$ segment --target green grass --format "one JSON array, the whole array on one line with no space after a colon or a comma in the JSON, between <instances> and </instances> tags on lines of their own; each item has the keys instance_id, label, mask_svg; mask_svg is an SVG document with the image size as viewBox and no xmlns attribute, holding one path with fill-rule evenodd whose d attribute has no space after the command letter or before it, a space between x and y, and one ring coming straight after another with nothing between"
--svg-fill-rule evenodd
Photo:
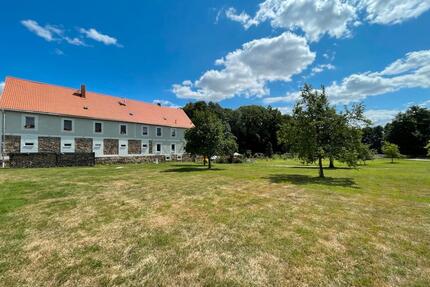
<instances>
[{"instance_id":1,"label":"green grass","mask_svg":"<svg viewBox=\"0 0 430 287\"><path fill-rule=\"evenodd\" d=\"M316 178L317 170L312 166L304 166L292 161L276 160L236 165L216 164L214 170L209 171L198 165L177 163L152 165L98 166L94 168L18 169L0 170L0 286L140 286L415 286L430 286L430 162L409 161L403 160L391 165L388 160L377 160L357 169L340 168L326 171L326 179Z\"/></svg>"}]
</instances>

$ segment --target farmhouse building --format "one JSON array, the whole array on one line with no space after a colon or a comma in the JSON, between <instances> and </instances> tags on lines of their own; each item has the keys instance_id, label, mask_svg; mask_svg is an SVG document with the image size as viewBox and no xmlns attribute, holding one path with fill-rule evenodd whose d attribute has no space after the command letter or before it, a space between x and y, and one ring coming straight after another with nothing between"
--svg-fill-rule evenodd
<instances>
[{"instance_id":1,"label":"farmhouse building","mask_svg":"<svg viewBox=\"0 0 430 287\"><path fill-rule=\"evenodd\" d=\"M164 107L139 101L105 95L87 91L84 84L78 89L64 87L15 78L7 76L4 89L0 99L1 118L0 119L1 139L4 144L4 153L31 153L44 152L67 153L94 152L97 158L110 157L139 157L160 156L176 158L182 156L185 144L184 135L185 130L192 127L192 123L183 110L178 108Z\"/></svg>"}]
</instances>

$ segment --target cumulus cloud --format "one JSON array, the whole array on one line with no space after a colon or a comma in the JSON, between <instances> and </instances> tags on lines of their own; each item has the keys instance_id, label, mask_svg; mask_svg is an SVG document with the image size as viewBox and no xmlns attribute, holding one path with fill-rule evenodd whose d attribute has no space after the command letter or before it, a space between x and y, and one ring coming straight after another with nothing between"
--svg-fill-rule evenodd
<instances>
[{"instance_id":1,"label":"cumulus cloud","mask_svg":"<svg viewBox=\"0 0 430 287\"><path fill-rule=\"evenodd\" d=\"M264 96L268 95L269 91L267 87L267 82L278 81L290 81L292 76L300 73L315 60L315 53L311 52L306 39L288 32L285 32L279 36L271 38L265 38L254 40L243 45L242 48L228 54L223 58L216 61L217 65L222 66L222 69L206 71L196 82L185 81L181 84L177 84L173 85L173 92L180 98L193 99L211 101L219 101L241 95L248 97L255 96Z\"/></svg>"},{"instance_id":2,"label":"cumulus cloud","mask_svg":"<svg viewBox=\"0 0 430 287\"><path fill-rule=\"evenodd\" d=\"M298 100L301 94L301 92L289 92L291 93L287 93L285 96L275 97L267 97L263 99L263 102L270 105L271 104L283 102L294 102Z\"/></svg>"},{"instance_id":3,"label":"cumulus cloud","mask_svg":"<svg viewBox=\"0 0 430 287\"><path fill-rule=\"evenodd\" d=\"M118 47L122 46L119 44L117 39L111 36L104 34L100 33L100 32L93 28L87 29L81 28L80 31L83 34L88 38L102 43L106 45L111 45L120 46Z\"/></svg>"},{"instance_id":4,"label":"cumulus cloud","mask_svg":"<svg viewBox=\"0 0 430 287\"><path fill-rule=\"evenodd\" d=\"M356 102L361 101L370 96L377 96L407 88L430 88L430 50L422 50L413 52L406 54L404 58L396 60L382 71L378 72L369 72L353 74L345 78L340 83L334 82L329 86L325 88L330 101L334 104L348 104L352 102ZM263 99L266 103L285 102L295 101L300 93L291 93L284 97L276 97Z\"/></svg>"},{"instance_id":5,"label":"cumulus cloud","mask_svg":"<svg viewBox=\"0 0 430 287\"><path fill-rule=\"evenodd\" d=\"M360 0L358 3L359 7L366 11L367 15L365 19L371 23L384 24L397 24L405 21L412 18L416 18L422 14L426 11L430 9L430 0L406 0L408 1L400 0Z\"/></svg>"},{"instance_id":6,"label":"cumulus cloud","mask_svg":"<svg viewBox=\"0 0 430 287\"><path fill-rule=\"evenodd\" d=\"M331 100L335 103L340 103L347 104L351 102L356 102L364 99L370 96L375 96L397 91L406 88L430 88L430 50L424 50L409 53L402 59L397 60L380 72L369 72L358 74L354 74L342 80L342 83L334 83L326 89Z\"/></svg>"},{"instance_id":7,"label":"cumulus cloud","mask_svg":"<svg viewBox=\"0 0 430 287\"><path fill-rule=\"evenodd\" d=\"M273 27L291 30L301 29L309 40L316 41L325 34L338 38L345 36L349 34L349 27L355 21L356 13L356 8L352 5L346 2L339 0L302 0L298 1L286 0L267 0L260 4L259 9L253 18L244 12L240 14L236 14L234 9L226 10L231 12L228 18L241 23L246 29L253 25L258 25L263 22L269 21Z\"/></svg>"},{"instance_id":8,"label":"cumulus cloud","mask_svg":"<svg viewBox=\"0 0 430 287\"><path fill-rule=\"evenodd\" d=\"M0 82L0 95L2 93L4 88L5 84L4 82Z\"/></svg>"},{"instance_id":9,"label":"cumulus cloud","mask_svg":"<svg viewBox=\"0 0 430 287\"><path fill-rule=\"evenodd\" d=\"M370 120L371 120L373 125L382 125L382 126L391 121L392 121L395 117L400 111L399 110L381 109L373 109L365 111L364 115Z\"/></svg>"},{"instance_id":10,"label":"cumulus cloud","mask_svg":"<svg viewBox=\"0 0 430 287\"><path fill-rule=\"evenodd\" d=\"M238 14L234 8L231 8L226 11L227 18L240 23L247 29L253 25L258 25L263 22L267 21L271 23L272 27L293 30L299 29L303 31L308 39L312 41L318 41L323 35L327 34L332 37L339 38L349 36L353 27L361 25L363 21L379 24L397 24L418 16L430 9L430 0L330 0L265 0L260 5L256 14L253 18L245 12Z\"/></svg>"}]
</instances>

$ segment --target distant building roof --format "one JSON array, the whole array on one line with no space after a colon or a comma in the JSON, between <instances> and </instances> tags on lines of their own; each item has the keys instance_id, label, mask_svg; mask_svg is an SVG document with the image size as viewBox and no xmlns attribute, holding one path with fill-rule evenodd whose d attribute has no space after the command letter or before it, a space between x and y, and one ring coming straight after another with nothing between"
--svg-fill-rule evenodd
<instances>
[{"instance_id":1,"label":"distant building roof","mask_svg":"<svg viewBox=\"0 0 430 287\"><path fill-rule=\"evenodd\" d=\"M194 125L182 109L176 108L164 107L139 101L110 96L92 92L88 92L84 86L78 89L64 87L20 79L12 77L7 77L5 83L4 91L0 99L0 109L29 112L38 113L43 113L67 116L136 123L185 128L190 128Z\"/></svg>"}]
</instances>

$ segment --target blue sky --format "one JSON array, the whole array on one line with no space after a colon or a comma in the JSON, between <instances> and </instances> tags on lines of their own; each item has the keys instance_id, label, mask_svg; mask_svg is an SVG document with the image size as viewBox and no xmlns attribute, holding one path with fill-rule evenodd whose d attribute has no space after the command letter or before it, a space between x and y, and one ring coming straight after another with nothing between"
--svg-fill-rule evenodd
<instances>
[{"instance_id":1,"label":"blue sky","mask_svg":"<svg viewBox=\"0 0 430 287\"><path fill-rule=\"evenodd\" d=\"M252 104L271 105L286 113L290 112L300 88L305 81L317 87L325 85L332 103L339 106L362 102L366 105L369 117L376 123L384 123L412 104L430 107L430 0L301 0L217 1L213 0L155 1L58 1L53 6L52 1L9 1L2 4L2 16L0 20L3 41L0 47L0 79L11 76L73 87L85 82L88 90L152 102L159 100L165 105L181 106L189 101L204 100L217 101L226 108Z\"/></svg>"}]
</instances>

